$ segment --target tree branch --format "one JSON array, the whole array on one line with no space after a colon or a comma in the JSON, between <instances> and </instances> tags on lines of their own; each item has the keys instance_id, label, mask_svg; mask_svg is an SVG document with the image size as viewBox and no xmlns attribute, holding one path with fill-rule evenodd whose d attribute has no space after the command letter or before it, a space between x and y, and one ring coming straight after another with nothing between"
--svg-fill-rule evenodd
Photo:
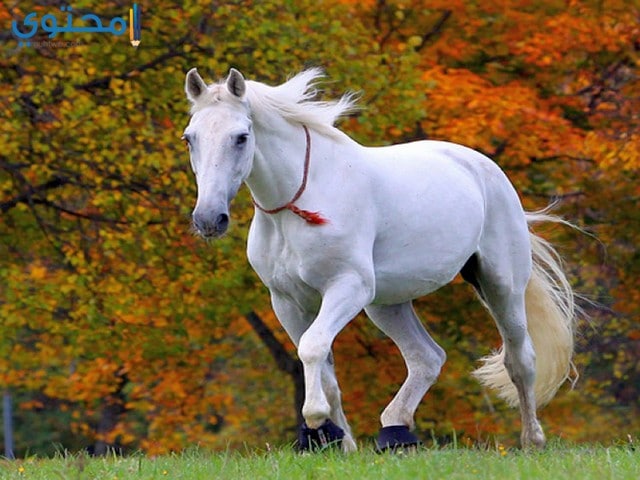
<instances>
[{"instance_id":1,"label":"tree branch","mask_svg":"<svg viewBox=\"0 0 640 480\"><path fill-rule=\"evenodd\" d=\"M294 396L294 401L298 424L301 424L303 420L301 412L304 399L304 383L303 370L301 362L290 355L257 313L251 311L244 316L267 348L274 359L279 369L292 377L295 391Z\"/></svg>"},{"instance_id":2,"label":"tree branch","mask_svg":"<svg viewBox=\"0 0 640 480\"><path fill-rule=\"evenodd\" d=\"M132 70L116 75L106 76L92 80L88 82L74 85L75 90L86 90L90 92L94 89L99 89L108 88L110 82L113 78L123 80L129 78L136 73L141 73L173 58L185 55L184 51L180 51L175 47L180 47L188 38L188 34L181 38L174 44L170 50L147 62L132 69Z\"/></svg>"},{"instance_id":3,"label":"tree branch","mask_svg":"<svg viewBox=\"0 0 640 480\"><path fill-rule=\"evenodd\" d=\"M443 10L440 17L429 31L422 35L422 42L415 47L415 51L419 51L435 36L440 33L445 24L452 14L452 10Z\"/></svg>"},{"instance_id":4,"label":"tree branch","mask_svg":"<svg viewBox=\"0 0 640 480\"><path fill-rule=\"evenodd\" d=\"M3 214L20 203L31 203L34 196L42 192L60 187L70 183L69 179L59 177L55 177L37 186L28 185L27 190L21 194L7 201L0 203L0 210Z\"/></svg>"}]
</instances>

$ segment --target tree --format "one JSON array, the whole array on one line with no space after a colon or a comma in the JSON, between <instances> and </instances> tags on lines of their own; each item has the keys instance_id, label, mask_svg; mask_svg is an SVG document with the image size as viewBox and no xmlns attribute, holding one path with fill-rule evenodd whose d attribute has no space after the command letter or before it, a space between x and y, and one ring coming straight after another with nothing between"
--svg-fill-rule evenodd
<instances>
[{"instance_id":1,"label":"tree","mask_svg":"<svg viewBox=\"0 0 640 480\"><path fill-rule=\"evenodd\" d=\"M193 236L187 226L196 191L179 138L189 112L183 93L184 72L195 66L212 81L235 66L252 78L276 84L307 65L324 65L330 78L323 95L334 98L347 89L363 92L361 113L344 121L341 127L364 144L380 144L432 137L460 142L487 153L507 171L529 208L543 207L553 198L562 198L560 212L600 239L565 231L553 231L553 240L565 244L577 288L593 297L599 306L585 305L599 329L584 328L578 365L586 378L575 391L556 400L544 415L553 431L574 438L611 439L611 425L628 425L629 411L637 412L638 356L637 228L638 122L638 12L624 2L503 3L354 1L306 2L142 2L142 44L135 50L125 38L96 33L60 34L64 47L54 46L41 31L31 47L21 47L5 32L0 85L3 120L0 130L0 385L14 394L18 416L37 415L58 431L69 421L76 439L58 438L75 449L92 442L97 450L113 445L159 453L194 443L221 448L246 441L291 440L296 418L294 408L295 353L270 311L266 292L246 263L244 247L253 205L243 191L233 205L234 224L227 237L209 246ZM471 437L510 432L514 416L467 378L474 361L499 340L492 324L467 287L458 282L417 303L422 318L450 355L445 371L419 411L418 428L442 437L454 431ZM336 358L347 413L358 433L370 435L378 428L376 417L402 380L404 367L392 344L360 318L337 339ZM40 2L38 6L0 4L0 18L22 21L29 12L65 17L57 2ZM72 7L77 17L94 11L106 19L126 14L129 4L77 2ZM25 450L30 433L17 429L17 453Z\"/></svg>"}]
</instances>

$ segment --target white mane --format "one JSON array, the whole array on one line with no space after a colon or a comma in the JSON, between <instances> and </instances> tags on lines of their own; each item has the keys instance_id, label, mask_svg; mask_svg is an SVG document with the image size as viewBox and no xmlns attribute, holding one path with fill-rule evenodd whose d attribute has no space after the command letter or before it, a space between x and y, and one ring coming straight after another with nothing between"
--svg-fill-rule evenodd
<instances>
[{"instance_id":1,"label":"white mane","mask_svg":"<svg viewBox=\"0 0 640 480\"><path fill-rule=\"evenodd\" d=\"M318 101L313 99L317 96L318 92L315 86L324 75L321 69L313 68L301 72L282 84L274 87L253 81L247 82L247 88L248 98L252 111L259 113L264 111L276 113L288 120L304 124L315 130L334 136L338 133L333 124L340 118L356 110L357 96L352 93L345 94L339 100L331 101Z\"/></svg>"}]
</instances>

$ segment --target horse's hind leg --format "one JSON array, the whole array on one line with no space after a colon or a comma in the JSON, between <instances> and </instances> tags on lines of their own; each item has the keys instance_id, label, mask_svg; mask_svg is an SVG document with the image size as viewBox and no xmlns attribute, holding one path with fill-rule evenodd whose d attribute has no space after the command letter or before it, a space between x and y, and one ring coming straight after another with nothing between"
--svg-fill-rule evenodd
<instances>
[{"instance_id":1,"label":"horse's hind leg","mask_svg":"<svg viewBox=\"0 0 640 480\"><path fill-rule=\"evenodd\" d=\"M370 305L365 309L368 316L385 334L391 338L398 347L405 361L408 373L406 380L394 398L381 415L382 429L378 444L379 448L396 447L392 444L387 444L382 438L386 428L404 426L410 430L414 428L414 414L420 402L430 387L436 380L446 359L446 355L443 349L435 342L427 332L414 311L411 302L390 306ZM397 443L404 443L401 438ZM403 437L410 439L413 435Z\"/></svg>"},{"instance_id":2,"label":"horse's hind leg","mask_svg":"<svg viewBox=\"0 0 640 480\"><path fill-rule=\"evenodd\" d=\"M488 307L494 318L503 341L504 357L504 366L517 391L522 423L521 442L523 448L532 446L541 447L545 445L545 436L536 415L536 403L534 391L536 358L532 341L528 332L525 305L525 290L530 274L530 257L528 239L520 242L519 248L499 248L495 246L478 257L474 272L466 272L467 276L474 275L480 295ZM513 233L510 239L512 247L517 242ZM500 369L500 364L493 367Z\"/></svg>"}]
</instances>

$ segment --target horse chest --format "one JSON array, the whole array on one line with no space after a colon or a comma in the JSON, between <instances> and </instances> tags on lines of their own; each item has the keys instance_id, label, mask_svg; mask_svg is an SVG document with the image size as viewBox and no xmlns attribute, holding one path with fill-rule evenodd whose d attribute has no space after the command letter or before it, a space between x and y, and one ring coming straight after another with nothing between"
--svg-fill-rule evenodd
<instances>
[{"instance_id":1,"label":"horse chest","mask_svg":"<svg viewBox=\"0 0 640 480\"><path fill-rule=\"evenodd\" d=\"M271 288L276 288L280 290L287 290L297 283L301 283L301 279L295 264L292 260L291 252L287 251L289 249L284 249L279 252L273 252L268 266L265 273L267 273L269 280L267 285Z\"/></svg>"},{"instance_id":2,"label":"horse chest","mask_svg":"<svg viewBox=\"0 0 640 480\"><path fill-rule=\"evenodd\" d=\"M250 263L265 285L270 289L292 294L304 292L310 290L301 277L301 269L304 263L299 253L287 238L272 228L255 228L253 226L249 237L248 256Z\"/></svg>"}]
</instances>

